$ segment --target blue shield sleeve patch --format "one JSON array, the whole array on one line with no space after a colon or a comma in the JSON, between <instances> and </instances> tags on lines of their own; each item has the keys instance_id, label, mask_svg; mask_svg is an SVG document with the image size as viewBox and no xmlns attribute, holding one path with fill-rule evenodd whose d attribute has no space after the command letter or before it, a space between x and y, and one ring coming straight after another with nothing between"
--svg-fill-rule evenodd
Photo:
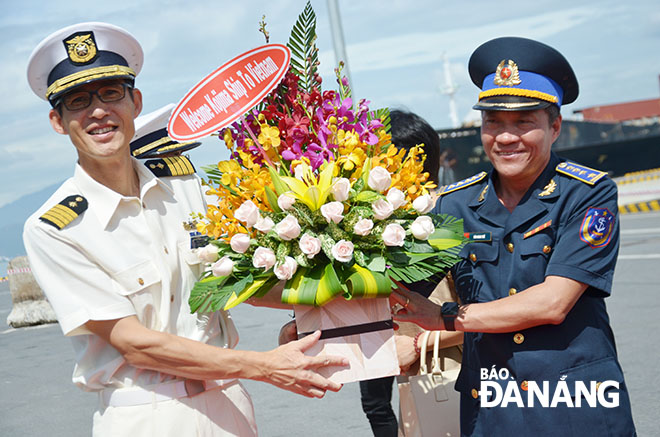
<instances>
[{"instance_id":1,"label":"blue shield sleeve patch","mask_svg":"<svg viewBox=\"0 0 660 437\"><path fill-rule=\"evenodd\" d=\"M580 229L580 239L585 242L591 247L598 248L606 246L611 239L615 223L615 216L606 208L588 207Z\"/></svg>"}]
</instances>

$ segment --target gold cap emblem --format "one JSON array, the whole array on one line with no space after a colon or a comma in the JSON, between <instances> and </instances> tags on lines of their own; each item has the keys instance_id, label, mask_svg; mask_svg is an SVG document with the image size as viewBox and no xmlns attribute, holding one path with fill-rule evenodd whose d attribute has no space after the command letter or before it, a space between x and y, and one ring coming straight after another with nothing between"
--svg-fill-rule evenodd
<instances>
[{"instance_id":1,"label":"gold cap emblem","mask_svg":"<svg viewBox=\"0 0 660 437\"><path fill-rule=\"evenodd\" d=\"M494 79L494 84L498 86L509 86L518 85L522 82L519 77L518 66L511 60L506 61L502 60L498 65L496 71Z\"/></svg>"},{"instance_id":2,"label":"gold cap emblem","mask_svg":"<svg viewBox=\"0 0 660 437\"><path fill-rule=\"evenodd\" d=\"M97 50L94 38L93 32L87 33L84 32L72 35L64 41L67 51L69 59L74 63L83 64L91 61L97 56Z\"/></svg>"}]
</instances>

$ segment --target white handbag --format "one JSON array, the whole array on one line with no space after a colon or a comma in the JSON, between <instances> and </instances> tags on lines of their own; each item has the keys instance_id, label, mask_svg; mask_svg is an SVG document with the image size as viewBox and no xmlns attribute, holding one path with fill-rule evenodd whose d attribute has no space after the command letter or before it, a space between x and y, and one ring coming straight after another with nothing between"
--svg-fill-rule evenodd
<instances>
[{"instance_id":1,"label":"white handbag","mask_svg":"<svg viewBox=\"0 0 660 437\"><path fill-rule=\"evenodd\" d=\"M430 333L428 330L421 335L420 371L418 375L408 376L408 382L399 382L400 420L400 434L406 437L453 437L460 436L460 419L459 412L460 394L454 390L454 384L460 371L460 367L442 371L444 357L439 356L440 331L435 332L433 355L430 373L426 364L427 344Z\"/></svg>"}]
</instances>

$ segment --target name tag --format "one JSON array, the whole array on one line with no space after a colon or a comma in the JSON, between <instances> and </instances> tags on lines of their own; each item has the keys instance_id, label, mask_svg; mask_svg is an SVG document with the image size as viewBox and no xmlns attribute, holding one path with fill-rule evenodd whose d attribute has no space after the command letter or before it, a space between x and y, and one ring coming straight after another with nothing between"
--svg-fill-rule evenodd
<instances>
[{"instance_id":1,"label":"name tag","mask_svg":"<svg viewBox=\"0 0 660 437\"><path fill-rule=\"evenodd\" d=\"M469 242L490 242L492 241L492 237L491 232L467 232L469 233L464 233L464 237L468 239Z\"/></svg>"}]
</instances>

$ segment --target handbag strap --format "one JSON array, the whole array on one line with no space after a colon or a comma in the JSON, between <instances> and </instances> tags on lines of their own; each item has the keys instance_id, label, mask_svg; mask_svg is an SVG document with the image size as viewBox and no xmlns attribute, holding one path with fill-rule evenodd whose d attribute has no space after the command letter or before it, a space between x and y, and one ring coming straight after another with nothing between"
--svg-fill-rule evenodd
<instances>
[{"instance_id":1,"label":"handbag strap","mask_svg":"<svg viewBox=\"0 0 660 437\"><path fill-rule=\"evenodd\" d=\"M430 331L424 331L420 337L422 342L421 348L420 359L420 369L419 371L420 375L424 375L428 373L428 369L426 363L427 347L428 339L431 333Z\"/></svg>"},{"instance_id":2,"label":"handbag strap","mask_svg":"<svg viewBox=\"0 0 660 437\"><path fill-rule=\"evenodd\" d=\"M440 343L440 337L441 331L434 331L435 336L434 339L434 345L432 363L432 368L431 373L436 374L441 374L442 372L439 355Z\"/></svg>"}]
</instances>

